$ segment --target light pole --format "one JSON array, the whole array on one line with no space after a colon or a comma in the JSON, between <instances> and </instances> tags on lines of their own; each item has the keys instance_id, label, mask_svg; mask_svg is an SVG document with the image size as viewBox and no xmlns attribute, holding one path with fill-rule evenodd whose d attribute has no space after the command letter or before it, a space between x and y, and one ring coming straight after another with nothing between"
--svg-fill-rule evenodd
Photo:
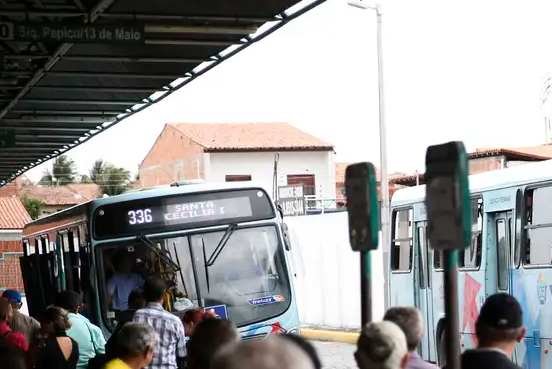
<instances>
[{"instance_id":1,"label":"light pole","mask_svg":"<svg viewBox=\"0 0 552 369\"><path fill-rule=\"evenodd\" d=\"M383 263L384 279L385 283L384 294L385 300L384 307L385 311L389 305L388 256L390 243L389 198L388 176L387 163L387 146L384 99L383 59L382 46L382 14L380 4L372 5L362 0L348 0L348 4L356 8L374 10L377 16L377 46L378 68L379 113L380 152L380 186L381 214L382 244Z\"/></svg>"}]
</instances>

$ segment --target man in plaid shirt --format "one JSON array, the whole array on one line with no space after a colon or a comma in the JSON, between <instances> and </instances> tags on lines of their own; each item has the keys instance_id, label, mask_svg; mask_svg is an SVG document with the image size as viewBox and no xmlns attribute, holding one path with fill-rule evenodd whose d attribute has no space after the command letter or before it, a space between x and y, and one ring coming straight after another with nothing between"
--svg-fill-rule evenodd
<instances>
[{"instance_id":1,"label":"man in plaid shirt","mask_svg":"<svg viewBox=\"0 0 552 369\"><path fill-rule=\"evenodd\" d=\"M156 345L152 362L146 369L178 369L178 361L183 361L186 355L185 334L183 323L178 317L164 310L162 305L165 297L166 289L164 281L158 277L151 277L145 282L144 289L144 294L147 304L145 308L137 310L132 321L147 323L152 326L157 335Z\"/></svg>"}]
</instances>

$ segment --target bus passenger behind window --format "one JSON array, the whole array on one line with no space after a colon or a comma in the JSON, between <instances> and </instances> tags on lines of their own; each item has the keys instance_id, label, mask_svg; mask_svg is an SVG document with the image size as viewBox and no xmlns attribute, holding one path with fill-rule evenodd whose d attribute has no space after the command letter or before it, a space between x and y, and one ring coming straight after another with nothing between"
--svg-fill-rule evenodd
<instances>
[{"instance_id":1,"label":"bus passenger behind window","mask_svg":"<svg viewBox=\"0 0 552 369\"><path fill-rule=\"evenodd\" d=\"M128 299L131 292L138 288L142 288L144 284L144 280L137 274L133 272L134 261L131 255L124 250L114 255L114 263L116 270L115 274L110 279L107 284L107 304L112 306L113 310L118 311L124 311L128 309Z\"/></svg>"},{"instance_id":2,"label":"bus passenger behind window","mask_svg":"<svg viewBox=\"0 0 552 369\"><path fill-rule=\"evenodd\" d=\"M524 336L526 329L523 325L521 306L515 298L507 294L499 293L489 297L482 307L476 323L476 334L478 342L478 348L465 351L461 357L461 369L483 369L487 368L502 369L519 369L521 368L511 361L512 356L516 343L521 342Z\"/></svg>"},{"instance_id":3,"label":"bus passenger behind window","mask_svg":"<svg viewBox=\"0 0 552 369\"><path fill-rule=\"evenodd\" d=\"M406 367L408 369L436 369L436 366L425 361L420 357L416 351L424 335L423 328L423 319L420 310L414 307L393 307L388 309L383 318L386 321L390 321L398 325L404 333L406 337L408 350L410 357Z\"/></svg>"}]
</instances>

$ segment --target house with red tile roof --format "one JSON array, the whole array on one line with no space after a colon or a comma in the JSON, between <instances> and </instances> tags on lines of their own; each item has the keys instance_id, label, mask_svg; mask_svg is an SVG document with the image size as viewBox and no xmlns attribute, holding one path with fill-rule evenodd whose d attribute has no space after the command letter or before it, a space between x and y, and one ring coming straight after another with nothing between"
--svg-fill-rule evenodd
<instances>
[{"instance_id":1,"label":"house with red tile roof","mask_svg":"<svg viewBox=\"0 0 552 369\"><path fill-rule=\"evenodd\" d=\"M336 189L336 199L338 199L338 204L341 206L345 204L345 172L348 165L353 163L336 163L335 167ZM405 176L401 173L395 173L388 176L390 181L389 186L389 196L391 197L394 192L401 186L395 184L391 182L392 179ZM380 185L381 173L378 169L376 172L377 187L378 186L377 190L378 202L381 196L380 191Z\"/></svg>"},{"instance_id":2,"label":"house with red tile roof","mask_svg":"<svg viewBox=\"0 0 552 369\"><path fill-rule=\"evenodd\" d=\"M311 195L320 198L335 198L335 182L334 149L333 145L317 138L287 123L173 123L166 125L149 152L139 166L139 178L141 186L146 187L167 184L180 179L202 179L215 182L244 181L254 181L263 185L272 194L275 156L278 152L277 178L278 186L303 183L305 195Z\"/></svg>"},{"instance_id":3,"label":"house with red tile roof","mask_svg":"<svg viewBox=\"0 0 552 369\"><path fill-rule=\"evenodd\" d=\"M18 197L13 196L11 197L0 197L0 290L11 289L17 289L24 293L24 287L20 268L19 259L22 254L22 230L26 223L31 221L31 218L25 209L21 201Z\"/></svg>"},{"instance_id":4,"label":"house with red tile roof","mask_svg":"<svg viewBox=\"0 0 552 369\"><path fill-rule=\"evenodd\" d=\"M58 212L65 209L91 200L100 197L100 190L98 185L94 184L71 184L63 186L54 186L28 185L19 187L17 191L17 196L21 198L27 197L31 199L41 200L42 204L40 208L41 217Z\"/></svg>"},{"instance_id":5,"label":"house with red tile roof","mask_svg":"<svg viewBox=\"0 0 552 369\"><path fill-rule=\"evenodd\" d=\"M508 168L513 166L522 165L534 162L548 160L552 159L552 144L547 144L529 147L505 148L492 148L478 149L468 154L469 164L469 173L474 174L494 170ZM408 186L414 186L417 184L425 184L424 174L413 174L411 175L404 175L396 177L390 180L393 184Z\"/></svg>"}]
</instances>

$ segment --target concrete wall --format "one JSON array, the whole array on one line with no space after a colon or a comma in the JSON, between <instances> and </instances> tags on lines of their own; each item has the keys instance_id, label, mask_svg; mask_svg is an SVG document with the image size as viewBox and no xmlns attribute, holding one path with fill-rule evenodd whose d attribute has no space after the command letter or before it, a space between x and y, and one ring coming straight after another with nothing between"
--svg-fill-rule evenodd
<instances>
[{"instance_id":1,"label":"concrete wall","mask_svg":"<svg viewBox=\"0 0 552 369\"><path fill-rule=\"evenodd\" d=\"M316 198L335 198L335 167L333 151L314 151L312 152L280 152L278 171L278 185L287 185L287 175L315 174ZM225 182L225 175L251 175L253 181L260 183L272 194L275 152L255 152L253 153L210 153L209 169L206 180L216 182Z\"/></svg>"},{"instance_id":2,"label":"concrete wall","mask_svg":"<svg viewBox=\"0 0 552 369\"><path fill-rule=\"evenodd\" d=\"M359 254L352 251L349 244L348 235L347 212L293 217L284 218L289 227L292 239L292 267L296 275L294 279L298 302L301 324L335 328L360 328L360 265ZM382 253L380 249L372 253L372 279L373 319L382 319L384 311L384 286Z\"/></svg>"}]
</instances>

